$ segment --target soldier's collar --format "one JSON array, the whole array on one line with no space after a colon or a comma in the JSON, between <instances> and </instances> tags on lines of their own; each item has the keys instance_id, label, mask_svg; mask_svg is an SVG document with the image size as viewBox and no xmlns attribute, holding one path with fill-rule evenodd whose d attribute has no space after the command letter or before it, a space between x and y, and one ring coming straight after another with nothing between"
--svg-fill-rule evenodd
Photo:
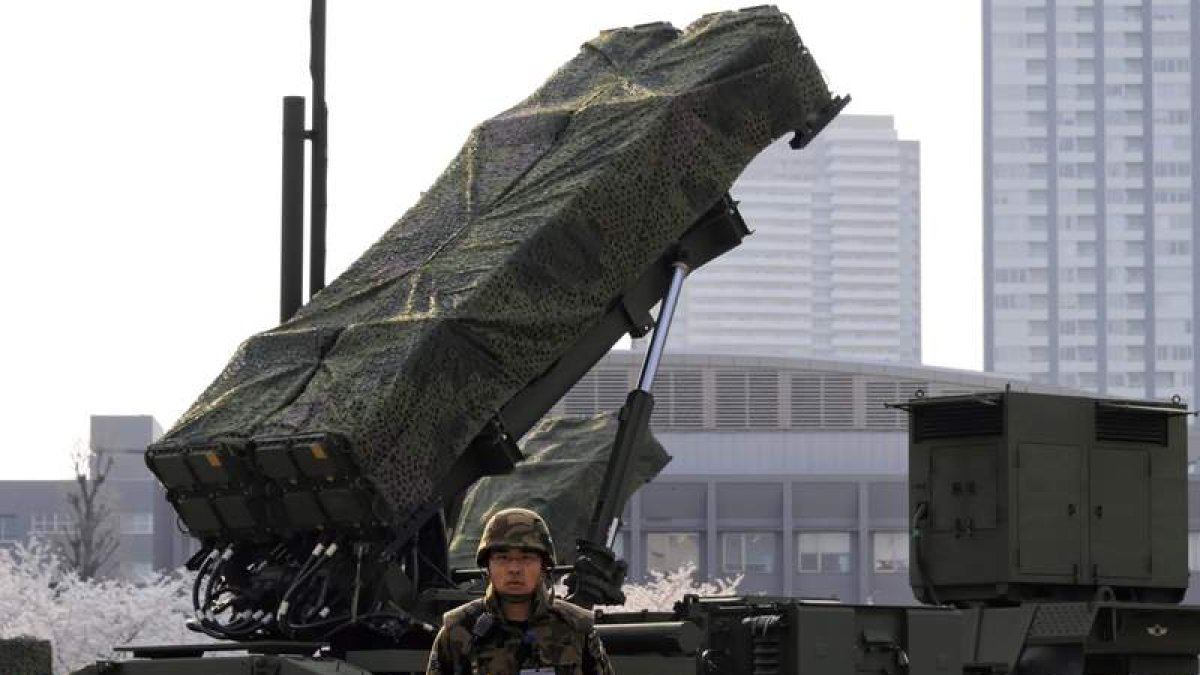
<instances>
[{"instance_id":1,"label":"soldier's collar","mask_svg":"<svg viewBox=\"0 0 1200 675\"><path fill-rule=\"evenodd\" d=\"M532 623L536 622L550 614L550 608L553 602L553 596L549 588L545 584L539 583L533 593L528 621ZM485 592L484 601L487 610L503 621L508 622L503 613L500 598L493 586L489 583Z\"/></svg>"}]
</instances>

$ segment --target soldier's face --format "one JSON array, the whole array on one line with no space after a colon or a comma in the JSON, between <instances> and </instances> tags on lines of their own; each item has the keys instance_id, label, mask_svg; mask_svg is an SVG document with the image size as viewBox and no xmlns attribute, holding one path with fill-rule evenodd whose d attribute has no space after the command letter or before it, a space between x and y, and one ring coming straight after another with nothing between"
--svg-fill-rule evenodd
<instances>
[{"instance_id":1,"label":"soldier's face","mask_svg":"<svg viewBox=\"0 0 1200 675\"><path fill-rule=\"evenodd\" d=\"M488 569L491 581L497 591L506 595L528 595L533 593L541 579L542 571L542 558L539 553L510 548L494 550L488 558Z\"/></svg>"}]
</instances>

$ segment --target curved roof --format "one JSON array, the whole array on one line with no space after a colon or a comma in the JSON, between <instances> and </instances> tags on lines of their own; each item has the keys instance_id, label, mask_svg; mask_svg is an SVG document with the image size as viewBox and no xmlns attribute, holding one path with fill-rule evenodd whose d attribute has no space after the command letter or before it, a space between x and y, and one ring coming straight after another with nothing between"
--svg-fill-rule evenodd
<instances>
[{"instance_id":1,"label":"curved roof","mask_svg":"<svg viewBox=\"0 0 1200 675\"><path fill-rule=\"evenodd\" d=\"M656 431L835 430L906 430L907 415L884 404L910 399L918 389L929 395L949 395L1005 390L1081 395L1090 395L1080 390L1034 383L1011 376L938 367L785 356L746 356L720 353L668 352L661 363L653 388L655 408L652 424ZM618 409L638 380L644 353L637 350L611 350L556 406L555 410L573 415Z\"/></svg>"}]
</instances>

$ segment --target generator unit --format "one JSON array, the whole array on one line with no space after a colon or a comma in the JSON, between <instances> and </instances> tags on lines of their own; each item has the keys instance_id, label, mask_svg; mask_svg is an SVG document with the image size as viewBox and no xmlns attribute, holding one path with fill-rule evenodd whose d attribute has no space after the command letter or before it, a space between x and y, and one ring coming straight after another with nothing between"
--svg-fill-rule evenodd
<instances>
[{"instance_id":1,"label":"generator unit","mask_svg":"<svg viewBox=\"0 0 1200 675\"><path fill-rule=\"evenodd\" d=\"M931 604L1003 604L1038 599L1069 600L1100 599L1172 603L1181 601L1188 585L1186 408L1178 402L1127 401L1007 391L989 394L912 400L905 405L910 413L911 584L918 599Z\"/></svg>"}]
</instances>

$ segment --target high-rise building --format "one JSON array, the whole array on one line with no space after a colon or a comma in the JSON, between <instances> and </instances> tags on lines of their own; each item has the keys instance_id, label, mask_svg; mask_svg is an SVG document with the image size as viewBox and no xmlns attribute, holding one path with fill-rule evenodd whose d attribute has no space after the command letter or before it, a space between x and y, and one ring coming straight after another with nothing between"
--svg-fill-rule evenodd
<instances>
[{"instance_id":1,"label":"high-rise building","mask_svg":"<svg viewBox=\"0 0 1200 675\"><path fill-rule=\"evenodd\" d=\"M785 139L773 144L750 164L732 191L753 234L739 247L693 275L687 282L671 331L671 350L733 351L757 354L788 354L910 363L920 362L918 143L899 139L890 116L839 115L804 151L791 150Z\"/></svg>"},{"instance_id":2,"label":"high-rise building","mask_svg":"<svg viewBox=\"0 0 1200 675\"><path fill-rule=\"evenodd\" d=\"M1198 100L1196 53L1200 32L1189 29L1200 19L1200 7L1184 0L983 0L985 369L1114 395L1165 398L1178 394L1194 402L1197 298L1194 291L1200 272L1192 254L1198 226L1193 207L1200 147L1192 126Z\"/></svg>"}]
</instances>

